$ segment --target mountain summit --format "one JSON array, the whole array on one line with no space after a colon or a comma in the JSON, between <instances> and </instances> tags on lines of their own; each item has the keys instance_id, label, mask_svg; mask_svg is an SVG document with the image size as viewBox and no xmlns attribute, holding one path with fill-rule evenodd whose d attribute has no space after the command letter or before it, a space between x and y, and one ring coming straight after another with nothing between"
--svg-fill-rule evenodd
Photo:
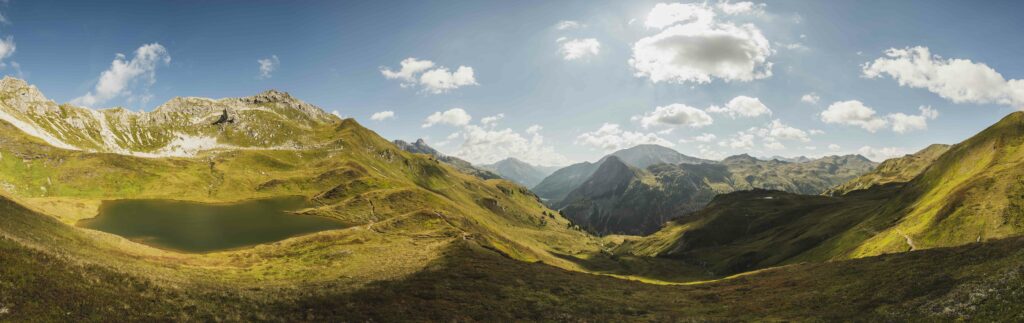
<instances>
[{"instance_id":1,"label":"mountain summit","mask_svg":"<svg viewBox=\"0 0 1024 323\"><path fill-rule=\"evenodd\" d=\"M575 164L556 170L537 184L532 190L549 203L556 204L563 199L572 191L594 174L604 161L613 156L630 166L642 169L655 164L698 164L715 162L685 155L666 147L650 144L645 144L617 151L603 157L595 163L585 162Z\"/></svg>"},{"instance_id":2,"label":"mountain summit","mask_svg":"<svg viewBox=\"0 0 1024 323\"><path fill-rule=\"evenodd\" d=\"M481 167L492 171L507 179L511 180L527 187L532 187L540 183L543 179L554 171L553 167L536 166L517 159L513 157L509 157L493 164L483 165Z\"/></svg>"},{"instance_id":3,"label":"mountain summit","mask_svg":"<svg viewBox=\"0 0 1024 323\"><path fill-rule=\"evenodd\" d=\"M270 90L250 97L217 99L177 97L159 106L151 112L135 112L120 108L98 110L66 104L59 105L43 96L36 88L18 79L6 77L0 81L0 119L12 124L20 130L59 148L92 152L103 152L144 157L185 157L194 156L201 151L219 149L302 149L325 144L317 132L342 121L317 107L293 98L285 92ZM226 113L234 123L213 126L214 122Z\"/></svg>"}]
</instances>

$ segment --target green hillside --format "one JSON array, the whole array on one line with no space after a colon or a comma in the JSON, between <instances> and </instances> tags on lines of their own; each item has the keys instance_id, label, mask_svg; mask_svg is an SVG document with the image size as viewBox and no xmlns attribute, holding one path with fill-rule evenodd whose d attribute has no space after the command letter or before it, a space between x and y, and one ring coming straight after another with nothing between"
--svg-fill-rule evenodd
<instances>
[{"instance_id":1,"label":"green hillside","mask_svg":"<svg viewBox=\"0 0 1024 323\"><path fill-rule=\"evenodd\" d=\"M0 278L0 320L21 321L109 321L111 317L128 321L196 320L201 321L512 321L583 321L606 320L651 321L695 320L700 321L851 321L951 321L955 320L1002 321L1024 311L1024 267L1024 240L1019 238L838 262L797 264L706 282L679 285L651 284L617 278L566 271L548 265L511 260L469 241L457 242L439 252L441 256L411 274L354 287L351 282L363 277L338 277L326 282L317 281L278 283L271 279L241 289L236 282L196 284L190 282L209 280L213 272L180 264L140 274L121 267L101 266L23 246L23 242L0 237ZM185 274L191 274L187 282L180 282ZM13 210L4 203L5 215Z\"/></svg>"},{"instance_id":2,"label":"green hillside","mask_svg":"<svg viewBox=\"0 0 1024 323\"><path fill-rule=\"evenodd\" d=\"M934 144L916 153L897 158L890 159L885 161L879 165L872 171L859 177L829 189L823 194L830 195L840 195L848 193L851 191L865 189L888 183L899 182L908 182L921 173L939 157L949 149L950 145Z\"/></svg>"},{"instance_id":3,"label":"green hillside","mask_svg":"<svg viewBox=\"0 0 1024 323\"><path fill-rule=\"evenodd\" d=\"M459 171L476 176L483 179L497 179L502 177L491 171L477 167L466 161L459 158L442 154L430 146L422 139L418 139L417 141L411 144L401 140L394 140L393 143L398 147L403 150L411 153L426 154L440 161L450 165Z\"/></svg>"},{"instance_id":4,"label":"green hillside","mask_svg":"<svg viewBox=\"0 0 1024 323\"><path fill-rule=\"evenodd\" d=\"M909 182L877 185L838 197L789 195L779 192L742 192L720 196L706 208L690 216L677 219L655 234L619 246L619 252L636 255L659 256L710 264L715 272L730 273L788 263L847 259L933 248L956 246L1021 235L1024 231L1024 209L1020 205L1024 199L1024 182L1021 175L1024 138L1024 112L1015 112L975 136L949 148L919 175Z\"/></svg>"},{"instance_id":5,"label":"green hillside","mask_svg":"<svg viewBox=\"0 0 1024 323\"><path fill-rule=\"evenodd\" d=\"M575 266L552 255L553 251L570 254L600 249L595 239L574 229L567 221L543 206L529 190L503 180L483 180L460 172L428 156L408 153L350 119L315 120L292 116L308 123L291 130L275 123L292 124L269 115L253 121L240 113L234 123L216 126L199 119L187 131L197 134L209 133L218 144L231 141L236 131L251 128L250 122L289 131L287 141L305 141L295 147L255 146L244 148L219 147L195 152L195 157L146 158L131 153L93 152L83 149L59 149L7 122L0 122L0 189L26 206L64 222L64 231L97 233L72 227L77 220L94 216L100 201L111 199L169 199L219 203L258 198L298 195L308 197L315 204L302 213L330 217L347 224L349 229L314 234L315 240L353 239L350 235L410 228L413 236L397 239L388 235L386 246L394 251L383 256L370 252L363 256L383 261L403 259L401 268L432 259L434 249L423 245L445 244L458 239L472 239L519 260L542 261L561 266ZM304 106L282 92L266 99L195 99L177 109L184 111L215 111L219 102L250 102L237 109L269 105L302 113ZM147 255L164 253L110 235L99 235ZM159 120L159 115L171 110L165 106L152 114L140 114L140 118ZM30 234L5 225L1 230L13 237ZM83 127L81 134L63 133L61 138L82 138L92 130ZM32 122L42 123L46 114L28 111ZM140 129L128 127L126 133L150 131L147 125ZM4 101L0 111L15 110L8 101ZM174 254L171 258L208 258L199 256ZM260 248L282 251L277 244ZM359 270L358 266L346 265L346 272ZM403 248L420 256L402 255ZM57 244L40 248L68 248ZM5 85L23 82L6 79ZM228 252L223 258L238 257ZM46 110L47 103L35 106ZM394 270L385 265L379 270Z\"/></svg>"}]
</instances>

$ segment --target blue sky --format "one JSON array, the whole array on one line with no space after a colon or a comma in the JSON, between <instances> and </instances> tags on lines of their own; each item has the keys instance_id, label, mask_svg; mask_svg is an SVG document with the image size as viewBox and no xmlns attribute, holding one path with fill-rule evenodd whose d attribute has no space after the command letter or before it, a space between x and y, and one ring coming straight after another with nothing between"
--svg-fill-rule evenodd
<instances>
[{"instance_id":1,"label":"blue sky","mask_svg":"<svg viewBox=\"0 0 1024 323\"><path fill-rule=\"evenodd\" d=\"M412 1L408 2L154 1L51 2L10 0L0 7L6 22L0 25L2 73L22 77L59 102L72 102L97 108L124 106L136 110L150 110L174 96L236 97L276 88L346 117L352 117L389 139L424 139L440 150L481 164L512 156L537 164L561 164L596 159L613 150L641 143L659 143L697 157L718 158L739 153L788 156L862 153L875 160L914 151L932 143L956 143L1024 106L1023 42L1019 41L1024 22L1016 17L1024 4L1012 1L976 3L961 1L773 1L748 3L631 1ZM401 74L401 61L412 58L425 67ZM100 76L119 62L125 65L105 81ZM389 118L373 121L372 114L391 111ZM269 69L261 73L259 60L267 60Z\"/></svg>"}]
</instances>

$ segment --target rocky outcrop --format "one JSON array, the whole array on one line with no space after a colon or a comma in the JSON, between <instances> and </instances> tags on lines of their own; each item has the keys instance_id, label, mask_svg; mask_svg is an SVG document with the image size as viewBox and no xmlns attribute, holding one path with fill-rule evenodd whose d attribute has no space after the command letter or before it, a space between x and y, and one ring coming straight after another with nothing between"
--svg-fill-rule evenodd
<instances>
[{"instance_id":1,"label":"rocky outcrop","mask_svg":"<svg viewBox=\"0 0 1024 323\"><path fill-rule=\"evenodd\" d=\"M46 98L36 87L16 78L6 77L0 81L0 120L8 122L24 132L59 148L95 152L104 152L145 157L191 157L203 150L224 148L241 149L293 149L324 144L316 136L316 128L329 126L339 121L336 117L312 105L293 98L285 92L271 90L250 97L217 99L186 97L177 97L159 106L151 112L136 112L121 108L99 110L67 104L59 104ZM210 126L230 122L235 124L229 130Z\"/></svg>"}]
</instances>

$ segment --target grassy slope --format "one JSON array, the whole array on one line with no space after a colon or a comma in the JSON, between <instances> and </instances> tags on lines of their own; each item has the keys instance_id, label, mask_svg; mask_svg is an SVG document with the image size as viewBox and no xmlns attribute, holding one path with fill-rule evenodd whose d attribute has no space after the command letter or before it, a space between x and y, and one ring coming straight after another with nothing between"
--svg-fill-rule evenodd
<instances>
[{"instance_id":1,"label":"grassy slope","mask_svg":"<svg viewBox=\"0 0 1024 323\"><path fill-rule=\"evenodd\" d=\"M912 181L904 184L895 183L852 192L840 197L795 196L775 193L742 193L732 194L692 216L676 220L658 233L623 245L618 250L625 254L669 256L700 264L709 263L711 270L720 273L731 273L778 264L855 258L920 249L954 246L1018 235L1024 232L1024 161L1024 113L1016 112L977 135L952 147ZM777 195L774 200L765 200L766 195Z\"/></svg>"},{"instance_id":2,"label":"grassy slope","mask_svg":"<svg viewBox=\"0 0 1024 323\"><path fill-rule=\"evenodd\" d=\"M718 196L705 208L689 216L677 219L667 224L665 228L652 235L624 243L616 249L620 253L647 256L659 256L682 260L689 263L703 266L708 271L718 274L731 274L793 262L795 259L820 261L831 259L827 256L811 259L797 258L813 251L817 247L835 237L852 230L877 209L879 204L898 188L890 187L888 191L837 198L791 194L783 192L758 190L737 192Z\"/></svg>"},{"instance_id":3,"label":"grassy slope","mask_svg":"<svg viewBox=\"0 0 1024 323\"><path fill-rule=\"evenodd\" d=\"M913 179L920 174L938 158L944 153L949 150L950 146L941 144L933 144L916 153L897 158L887 160L880 164L872 171L840 185L835 186L824 193L826 195L840 195L848 193L855 190L867 189L879 185L890 183L898 183L907 182Z\"/></svg>"},{"instance_id":4,"label":"grassy slope","mask_svg":"<svg viewBox=\"0 0 1024 323\"><path fill-rule=\"evenodd\" d=\"M312 130L325 134L325 148L310 151L258 150L212 152L196 158L147 159L113 154L89 153L52 148L0 121L0 183L18 202L40 212L54 212L63 223L56 221L43 227L21 228L6 221L0 228L0 234L48 253L61 254L101 266L124 267L127 272L144 276L156 275L176 283L222 284L263 285L269 278L283 287L310 280L331 281L343 277L355 284L412 273L437 256L438 247L469 238L516 258L529 261L541 260L569 268L577 266L555 255L589 253L600 249L599 241L569 227L568 221L548 210L526 189L502 180L483 180L459 172L426 156L406 153L349 119ZM351 225L349 229L324 232L248 249L201 255L181 254L153 249L110 235L68 226L78 219L94 215L98 200L124 198L165 198L215 202L225 202L282 195L302 195L312 197L323 205L306 212L337 218ZM68 239L34 240L52 235ZM183 266L197 270L189 272L172 270Z\"/></svg>"},{"instance_id":5,"label":"grassy slope","mask_svg":"<svg viewBox=\"0 0 1024 323\"><path fill-rule=\"evenodd\" d=\"M947 249L938 249L838 262L794 265L756 272L722 280L688 285L658 285L566 271L551 266L510 260L468 241L452 245L420 272L399 279L377 282L349 292L328 288L308 288L300 291L269 288L230 289L184 288L157 283L103 267L79 264L0 239L0 259L6 266L0 267L0 299L0 320L49 320L108 321L112 316L124 320L174 320L389 321L507 321L516 320L575 321L770 320L857 320L884 321L973 319L981 321L1022 319L1024 299L1024 240L1018 238Z\"/></svg>"}]
</instances>

